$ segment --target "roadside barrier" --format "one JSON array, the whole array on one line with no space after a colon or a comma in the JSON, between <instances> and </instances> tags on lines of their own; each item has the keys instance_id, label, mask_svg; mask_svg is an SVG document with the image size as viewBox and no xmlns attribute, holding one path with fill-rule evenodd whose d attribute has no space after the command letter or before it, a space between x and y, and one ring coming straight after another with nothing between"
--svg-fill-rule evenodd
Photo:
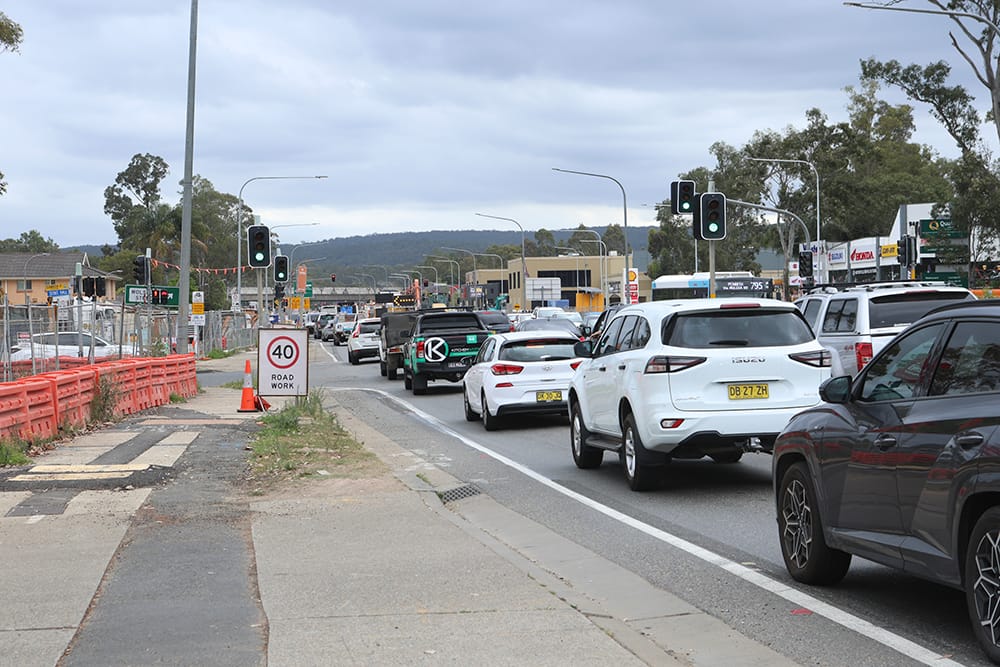
<instances>
[{"instance_id":1,"label":"roadside barrier","mask_svg":"<svg viewBox=\"0 0 1000 667\"><path fill-rule=\"evenodd\" d=\"M0 440L18 439L33 442L56 438L62 430L85 427L91 420L93 409L97 401L111 401L106 407L114 416L122 416L169 403L172 395L191 397L197 393L196 365L193 353L163 357L110 360L31 376L0 384Z\"/></svg>"}]
</instances>

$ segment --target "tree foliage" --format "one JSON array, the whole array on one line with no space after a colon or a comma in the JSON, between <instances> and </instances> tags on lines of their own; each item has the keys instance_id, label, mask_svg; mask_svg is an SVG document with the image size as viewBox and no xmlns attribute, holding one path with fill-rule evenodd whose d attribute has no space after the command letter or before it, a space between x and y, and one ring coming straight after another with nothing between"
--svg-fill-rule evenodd
<instances>
[{"instance_id":1,"label":"tree foliage","mask_svg":"<svg viewBox=\"0 0 1000 667\"><path fill-rule=\"evenodd\" d=\"M52 238L43 238L41 234L36 230L31 230L26 232L22 232L17 239L11 238L0 240L0 252L7 253L54 253L59 251L59 247Z\"/></svg>"},{"instance_id":2,"label":"tree foliage","mask_svg":"<svg viewBox=\"0 0 1000 667\"><path fill-rule=\"evenodd\" d=\"M0 10L0 52L9 51L18 52L23 38L23 30L20 25L12 20L4 13ZM0 197L6 192L7 184L4 180L4 174L0 171Z\"/></svg>"}]
</instances>

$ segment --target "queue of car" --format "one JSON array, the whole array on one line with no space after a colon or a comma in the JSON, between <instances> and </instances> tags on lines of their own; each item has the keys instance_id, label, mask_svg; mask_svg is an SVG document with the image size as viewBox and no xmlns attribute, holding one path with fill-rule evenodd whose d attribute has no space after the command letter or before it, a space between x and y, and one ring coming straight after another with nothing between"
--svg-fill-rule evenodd
<instances>
[{"instance_id":1,"label":"queue of car","mask_svg":"<svg viewBox=\"0 0 1000 667\"><path fill-rule=\"evenodd\" d=\"M1000 427L1000 303L978 301L968 289L935 283L911 281L813 290L793 303L767 299L680 299L619 306L580 323L549 309L509 320L514 332L496 330L479 349L462 378L463 416L493 432L513 414L567 414L571 457L579 469L600 467L607 453L617 454L627 485L636 492L653 488L670 460L708 458L718 464L734 464L747 452L771 453L778 538L785 567L794 580L813 585L832 585L844 578L854 555L964 591L973 632L990 660L1000 663Z\"/></svg>"}]
</instances>

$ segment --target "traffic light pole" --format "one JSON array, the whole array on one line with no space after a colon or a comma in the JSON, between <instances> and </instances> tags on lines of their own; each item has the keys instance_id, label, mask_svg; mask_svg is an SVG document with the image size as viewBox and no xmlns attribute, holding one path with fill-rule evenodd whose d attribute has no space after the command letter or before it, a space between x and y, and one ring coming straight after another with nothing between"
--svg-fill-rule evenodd
<instances>
[{"instance_id":1,"label":"traffic light pole","mask_svg":"<svg viewBox=\"0 0 1000 667\"><path fill-rule=\"evenodd\" d=\"M716 287L716 264L715 247L716 241L710 239L708 252L709 256L709 281L708 296L712 299L717 298ZM715 188L714 179L709 179L707 189L707 193L715 193Z\"/></svg>"}]
</instances>

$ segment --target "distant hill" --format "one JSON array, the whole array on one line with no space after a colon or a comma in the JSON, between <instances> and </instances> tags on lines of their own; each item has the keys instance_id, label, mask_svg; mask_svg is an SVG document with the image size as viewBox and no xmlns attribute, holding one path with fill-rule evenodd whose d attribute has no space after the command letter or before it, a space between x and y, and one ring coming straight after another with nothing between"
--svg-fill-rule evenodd
<instances>
[{"instance_id":1,"label":"distant hill","mask_svg":"<svg viewBox=\"0 0 1000 667\"><path fill-rule=\"evenodd\" d=\"M296 251L293 260L297 262L303 259L325 258L310 265L319 269L342 270L369 265L393 267L411 267L422 262L427 255L465 254L441 249L445 247L460 248L474 252L481 252L492 245L514 245L519 247L521 243L521 231L479 230L436 230L434 231L391 233L330 239L314 245L304 245ZM629 227L629 241L639 267L644 268L648 262L647 244L649 231L652 227ZM575 230L550 230L558 243L567 240ZM491 257L477 258L484 266L491 266ZM295 246L282 246L282 251L288 255ZM525 240L533 240L533 232L526 231Z\"/></svg>"}]
</instances>

